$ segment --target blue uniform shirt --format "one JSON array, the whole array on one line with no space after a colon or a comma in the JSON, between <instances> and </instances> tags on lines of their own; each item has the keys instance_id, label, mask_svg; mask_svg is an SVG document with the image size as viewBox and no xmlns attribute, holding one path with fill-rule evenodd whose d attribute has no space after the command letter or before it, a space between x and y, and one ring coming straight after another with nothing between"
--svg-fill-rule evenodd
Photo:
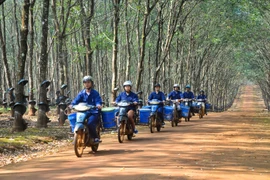
<instances>
[{"instance_id":1,"label":"blue uniform shirt","mask_svg":"<svg viewBox=\"0 0 270 180\"><path fill-rule=\"evenodd\" d=\"M199 95L198 94L197 99L201 99L206 100L207 98L207 96L205 95Z\"/></svg>"},{"instance_id":2,"label":"blue uniform shirt","mask_svg":"<svg viewBox=\"0 0 270 180\"><path fill-rule=\"evenodd\" d=\"M72 102L71 105L73 106L78 104L82 102L86 103L93 106L101 106L102 104L102 100L99 94L96 90L92 89L91 90L89 95L87 94L85 89L78 93L78 94ZM96 112L97 114L97 111L93 111Z\"/></svg>"},{"instance_id":3,"label":"blue uniform shirt","mask_svg":"<svg viewBox=\"0 0 270 180\"><path fill-rule=\"evenodd\" d=\"M168 96L169 99L173 100L178 99L182 99L183 97L183 95L181 91L174 91L170 92L170 94Z\"/></svg>"},{"instance_id":4,"label":"blue uniform shirt","mask_svg":"<svg viewBox=\"0 0 270 180\"><path fill-rule=\"evenodd\" d=\"M136 94L132 92L131 91L128 95L126 92L121 92L116 99L115 102L118 103L122 101L133 102L138 102L138 98L137 94ZM135 110L135 106L133 105L132 104L130 108L133 110Z\"/></svg>"},{"instance_id":5,"label":"blue uniform shirt","mask_svg":"<svg viewBox=\"0 0 270 180\"><path fill-rule=\"evenodd\" d=\"M183 98L186 99L193 99L194 97L194 96L193 92L189 91L191 92L184 92L183 94Z\"/></svg>"},{"instance_id":6,"label":"blue uniform shirt","mask_svg":"<svg viewBox=\"0 0 270 180\"><path fill-rule=\"evenodd\" d=\"M154 92L153 92L149 95L148 100L151 100L156 99L161 101L165 101L165 96L163 92L159 91L158 93Z\"/></svg>"}]
</instances>

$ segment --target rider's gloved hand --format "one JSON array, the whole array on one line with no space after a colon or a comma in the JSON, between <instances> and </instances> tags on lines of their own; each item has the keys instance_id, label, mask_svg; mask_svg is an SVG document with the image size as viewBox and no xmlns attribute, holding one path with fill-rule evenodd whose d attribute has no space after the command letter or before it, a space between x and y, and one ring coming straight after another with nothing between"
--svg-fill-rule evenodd
<instances>
[{"instance_id":1,"label":"rider's gloved hand","mask_svg":"<svg viewBox=\"0 0 270 180\"><path fill-rule=\"evenodd\" d=\"M134 106L135 105L139 104L137 102L133 102Z\"/></svg>"},{"instance_id":2,"label":"rider's gloved hand","mask_svg":"<svg viewBox=\"0 0 270 180\"><path fill-rule=\"evenodd\" d=\"M102 107L101 105L97 105L97 107L99 110L103 108Z\"/></svg>"}]
</instances>

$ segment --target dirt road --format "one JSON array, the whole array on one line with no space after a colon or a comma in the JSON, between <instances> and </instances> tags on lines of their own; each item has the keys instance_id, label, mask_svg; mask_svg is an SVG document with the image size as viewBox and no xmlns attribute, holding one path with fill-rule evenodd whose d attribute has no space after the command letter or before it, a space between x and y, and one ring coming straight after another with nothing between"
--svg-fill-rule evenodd
<instances>
[{"instance_id":1,"label":"dirt road","mask_svg":"<svg viewBox=\"0 0 270 180\"><path fill-rule=\"evenodd\" d=\"M27 180L36 179L113 179L127 179L131 180L166 179L200 179L217 180L219 179L270 180L270 131L269 118L259 115L263 108L263 103L258 92L254 86L247 86L242 89L242 94L239 99L236 99L232 109L227 112L221 113L211 113L203 119L199 121L198 117L192 118L190 122L182 122L179 127L172 128L167 124L165 128L159 133L151 134L147 128L142 129L133 141L126 141L122 144L118 144L117 137L105 136L99 150L96 154L87 153L88 148L82 158L77 158L74 153L72 147L61 153L21 163L6 166L0 169L0 180L27 179Z\"/></svg>"}]
</instances>

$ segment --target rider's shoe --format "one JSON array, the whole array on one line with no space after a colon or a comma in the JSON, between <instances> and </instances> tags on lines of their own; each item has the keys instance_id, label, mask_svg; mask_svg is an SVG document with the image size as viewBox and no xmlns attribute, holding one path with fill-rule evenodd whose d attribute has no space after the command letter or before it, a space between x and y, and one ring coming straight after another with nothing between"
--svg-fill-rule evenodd
<instances>
[{"instance_id":1,"label":"rider's shoe","mask_svg":"<svg viewBox=\"0 0 270 180\"><path fill-rule=\"evenodd\" d=\"M136 129L135 128L133 132L136 134L138 133L138 130Z\"/></svg>"},{"instance_id":2,"label":"rider's shoe","mask_svg":"<svg viewBox=\"0 0 270 180\"><path fill-rule=\"evenodd\" d=\"M94 143L101 143L103 141L98 138L95 138L94 141Z\"/></svg>"}]
</instances>

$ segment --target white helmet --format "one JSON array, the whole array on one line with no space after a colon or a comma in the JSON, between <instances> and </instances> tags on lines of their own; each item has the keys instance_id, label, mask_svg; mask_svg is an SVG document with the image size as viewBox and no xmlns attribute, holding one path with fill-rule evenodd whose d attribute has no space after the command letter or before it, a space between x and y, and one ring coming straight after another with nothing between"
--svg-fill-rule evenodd
<instances>
[{"instance_id":1,"label":"white helmet","mask_svg":"<svg viewBox=\"0 0 270 180\"><path fill-rule=\"evenodd\" d=\"M174 84L173 88L174 87L175 88L176 87L180 88L179 84Z\"/></svg>"},{"instance_id":2,"label":"white helmet","mask_svg":"<svg viewBox=\"0 0 270 180\"><path fill-rule=\"evenodd\" d=\"M90 76L84 76L83 79L83 83L88 82L89 81L93 83L93 78Z\"/></svg>"},{"instance_id":3,"label":"white helmet","mask_svg":"<svg viewBox=\"0 0 270 180\"><path fill-rule=\"evenodd\" d=\"M132 87L132 82L130 81L126 81L123 83L123 87L128 86Z\"/></svg>"}]
</instances>

